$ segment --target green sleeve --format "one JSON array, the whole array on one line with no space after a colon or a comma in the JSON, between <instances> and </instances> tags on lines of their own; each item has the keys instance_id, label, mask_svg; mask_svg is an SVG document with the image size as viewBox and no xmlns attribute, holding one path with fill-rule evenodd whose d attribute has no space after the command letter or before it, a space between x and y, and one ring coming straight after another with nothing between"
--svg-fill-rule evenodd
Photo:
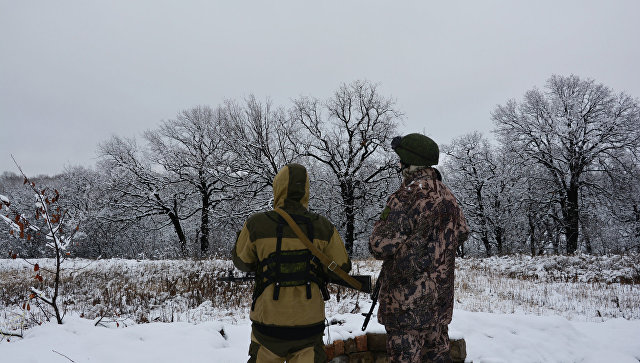
<instances>
[{"instance_id":1,"label":"green sleeve","mask_svg":"<svg viewBox=\"0 0 640 363\"><path fill-rule=\"evenodd\" d=\"M235 245L232 252L232 259L235 267L244 272L253 272L257 270L257 266L258 260L255 245L250 238L250 234L245 223L242 230L238 233Z\"/></svg>"},{"instance_id":2,"label":"green sleeve","mask_svg":"<svg viewBox=\"0 0 640 363\"><path fill-rule=\"evenodd\" d=\"M348 273L352 268L352 264L347 253L343 242L338 232L334 226L334 230L330 240L327 246L323 252L330 258L337 263L338 266L343 270ZM330 277L336 279L340 279L335 273L329 272Z\"/></svg>"}]
</instances>

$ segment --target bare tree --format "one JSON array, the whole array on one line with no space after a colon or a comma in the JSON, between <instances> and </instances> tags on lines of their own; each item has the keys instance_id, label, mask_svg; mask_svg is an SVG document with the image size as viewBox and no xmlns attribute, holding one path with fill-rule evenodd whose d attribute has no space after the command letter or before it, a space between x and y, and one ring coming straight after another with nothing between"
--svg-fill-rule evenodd
<instances>
[{"instance_id":1,"label":"bare tree","mask_svg":"<svg viewBox=\"0 0 640 363\"><path fill-rule=\"evenodd\" d=\"M509 154L493 146L477 131L454 139L450 145L444 145L442 149L446 157L443 164L445 177L465 208L473 234L479 238L485 250L486 256L492 256L494 246L498 255L508 252L507 240L509 233L513 234L516 214L512 212L517 208L516 202L518 198L515 187L520 176L520 166L513 163L509 158Z\"/></svg>"},{"instance_id":2,"label":"bare tree","mask_svg":"<svg viewBox=\"0 0 640 363\"><path fill-rule=\"evenodd\" d=\"M527 218L524 224L523 222L522 231L526 230L526 240L529 244L528 249L532 256L543 254L548 246L552 245L555 253L557 254L559 249L559 236L562 232L560 227L562 223L555 206L558 202L553 185L549 185L545 169L531 160L519 160L514 162L521 167L519 183L516 187L517 191L517 198L519 205L519 210L515 212Z\"/></svg>"},{"instance_id":3,"label":"bare tree","mask_svg":"<svg viewBox=\"0 0 640 363\"><path fill-rule=\"evenodd\" d=\"M350 255L353 251L357 214L364 209L358 207L358 203L365 202L368 188L389 177L388 169L394 168L388 148L390 140L395 134L397 121L402 115L395 107L395 100L380 95L376 85L366 81L356 81L349 84L343 84L332 97L324 102L314 98L302 97L294 101L294 106L291 112L292 118L302 126L307 136L302 141L306 150L303 154L324 166L334 179L332 182L339 190L344 223L345 245Z\"/></svg>"},{"instance_id":4,"label":"bare tree","mask_svg":"<svg viewBox=\"0 0 640 363\"><path fill-rule=\"evenodd\" d=\"M443 146L443 152L448 156L444 164L444 171L447 181L455 192L464 207L470 223L471 233L479 238L483 245L487 256L492 256L492 243L490 235L485 187L495 176L495 167L491 161L492 157L488 141L482 137L478 132L460 137L448 145Z\"/></svg>"},{"instance_id":5,"label":"bare tree","mask_svg":"<svg viewBox=\"0 0 640 363\"><path fill-rule=\"evenodd\" d=\"M603 192L608 192L599 185L591 183L587 177L592 172L609 168L615 164L625 168L620 157L627 152L637 152L640 114L637 101L622 93L615 95L611 89L590 79L583 80L574 75L566 77L554 75L547 82L545 92L535 89L527 91L521 104L512 99L494 110L492 117L496 125L496 131L503 143L511 145L511 150L517 150L523 159L531 159L545 168L550 182L554 187L558 197L566 241L566 251L570 254L577 250L579 238L579 225L581 209L579 194L587 188L599 188Z\"/></svg>"},{"instance_id":6,"label":"bare tree","mask_svg":"<svg viewBox=\"0 0 640 363\"><path fill-rule=\"evenodd\" d=\"M581 195L581 202L583 206L580 216L580 228L587 253L596 252L601 254L610 253L626 253L640 248L640 212L638 207L640 203L640 165L635 161L631 154L622 157L621 160L626 160L624 170L618 163L607 168L605 172L592 173L588 176L591 183L602 187L600 188L588 188ZM603 194L602 189L610 191Z\"/></svg>"},{"instance_id":7,"label":"bare tree","mask_svg":"<svg viewBox=\"0 0 640 363\"><path fill-rule=\"evenodd\" d=\"M173 180L153 170L150 162L143 156L134 139L123 139L115 136L99 146L99 153L101 157L102 169L108 173L107 177L109 186L107 187L112 195L111 205L118 213L113 216L104 216L109 221L119 223L161 215L168 218L167 224L172 225L178 239L180 250L184 257L187 253L187 241L182 225L182 221L190 217L195 211L183 213L184 205L190 196L190 192Z\"/></svg>"},{"instance_id":8,"label":"bare tree","mask_svg":"<svg viewBox=\"0 0 640 363\"><path fill-rule=\"evenodd\" d=\"M222 201L234 199L233 193L226 193L227 190L239 188L242 179L235 172L236 165L232 165L233 155L225 145L224 139L228 136L229 130L224 123L219 111L214 111L210 106L198 106L179 112L175 119L164 122L158 129L146 132L144 137L149 141L150 152L149 156L151 160L162 167L173 182L187 185L198 195L199 205L197 209L201 216L199 233L200 243L200 252L203 256L209 252L210 228L210 214Z\"/></svg>"},{"instance_id":9,"label":"bare tree","mask_svg":"<svg viewBox=\"0 0 640 363\"><path fill-rule=\"evenodd\" d=\"M283 108L275 108L269 100L260 103L252 94L246 100L244 104L227 101L222 109L221 113L227 122L230 132L225 139L228 148L237 154L234 169L238 172L257 182L254 192L258 193L272 186L273 179L282 166L295 161L301 157L301 146L294 141L298 139L299 129L295 127L294 122L287 115Z\"/></svg>"}]
</instances>

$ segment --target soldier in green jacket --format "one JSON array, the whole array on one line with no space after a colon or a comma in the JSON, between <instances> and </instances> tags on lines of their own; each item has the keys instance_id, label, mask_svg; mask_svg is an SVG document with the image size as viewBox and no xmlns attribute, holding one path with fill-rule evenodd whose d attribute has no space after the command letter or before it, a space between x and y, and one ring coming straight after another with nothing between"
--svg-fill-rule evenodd
<instances>
[{"instance_id":1,"label":"soldier in green jacket","mask_svg":"<svg viewBox=\"0 0 640 363\"><path fill-rule=\"evenodd\" d=\"M248 218L238 236L233 252L233 264L242 271L256 273L256 283L250 315L252 329L249 362L326 362L322 338L325 326L324 301L330 297L326 288L327 270L311 253L298 238L283 218L273 210L254 214ZM273 180L274 208L281 208L290 214L312 243L347 272L351 269L351 264L342 240L336 228L325 218L308 210L310 182L306 169L300 164L288 164L279 171Z\"/></svg>"},{"instance_id":2,"label":"soldier in green jacket","mask_svg":"<svg viewBox=\"0 0 640 363\"><path fill-rule=\"evenodd\" d=\"M390 196L379 221L375 223L370 242L370 249L375 258L383 260L379 298L378 321L384 325L387 332L387 350L391 362L450 362L449 351L448 325L452 319L454 295L454 259L457 245L466 240L469 232L464 215L451 191L443 184L439 171L431 166L438 164L439 153L437 143L422 134L410 134L404 137L397 137L392 142L392 147L400 158L403 181L399 189Z\"/></svg>"}]
</instances>

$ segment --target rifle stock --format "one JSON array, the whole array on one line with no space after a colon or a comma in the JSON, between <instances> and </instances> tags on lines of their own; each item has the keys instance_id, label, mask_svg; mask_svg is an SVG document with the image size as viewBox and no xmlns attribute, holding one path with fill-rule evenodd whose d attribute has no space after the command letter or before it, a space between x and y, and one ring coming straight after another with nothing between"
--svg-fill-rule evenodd
<instances>
[{"instance_id":1,"label":"rifle stock","mask_svg":"<svg viewBox=\"0 0 640 363\"><path fill-rule=\"evenodd\" d=\"M371 293L372 290L371 277L370 275L349 275L354 279L361 283L362 287L359 291L367 293ZM343 280L339 279L328 279L328 283L342 286L353 289L353 287Z\"/></svg>"},{"instance_id":2,"label":"rifle stock","mask_svg":"<svg viewBox=\"0 0 640 363\"><path fill-rule=\"evenodd\" d=\"M250 273L245 274L247 275L241 276L235 276L232 274L230 274L226 276L217 278L216 280L219 281L235 282L240 281L254 281L255 279L255 275Z\"/></svg>"},{"instance_id":3,"label":"rifle stock","mask_svg":"<svg viewBox=\"0 0 640 363\"><path fill-rule=\"evenodd\" d=\"M219 281L226 281L230 282L241 281L255 281L255 273L248 273L243 276L235 276L230 272L228 276L223 277L216 279ZM371 293L371 275L351 275L355 280L359 281L362 285L362 289L358 290L366 293ZM333 284L342 286L353 289L353 287L346 282L340 279L329 279L326 283Z\"/></svg>"}]
</instances>

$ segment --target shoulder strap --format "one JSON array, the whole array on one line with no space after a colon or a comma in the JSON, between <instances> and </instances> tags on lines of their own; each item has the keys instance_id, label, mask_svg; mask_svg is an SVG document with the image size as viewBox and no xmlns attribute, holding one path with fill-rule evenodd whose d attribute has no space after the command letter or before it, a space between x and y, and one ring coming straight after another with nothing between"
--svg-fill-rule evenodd
<instances>
[{"instance_id":1,"label":"shoulder strap","mask_svg":"<svg viewBox=\"0 0 640 363\"><path fill-rule=\"evenodd\" d=\"M280 208L277 208L273 210L285 219L285 220L297 236L310 251L315 256L319 259L321 263L327 267L327 269L337 274L342 279L357 290L362 290L362 284L349 275L337 265L337 263L328 257L311 242L287 212Z\"/></svg>"}]
</instances>

